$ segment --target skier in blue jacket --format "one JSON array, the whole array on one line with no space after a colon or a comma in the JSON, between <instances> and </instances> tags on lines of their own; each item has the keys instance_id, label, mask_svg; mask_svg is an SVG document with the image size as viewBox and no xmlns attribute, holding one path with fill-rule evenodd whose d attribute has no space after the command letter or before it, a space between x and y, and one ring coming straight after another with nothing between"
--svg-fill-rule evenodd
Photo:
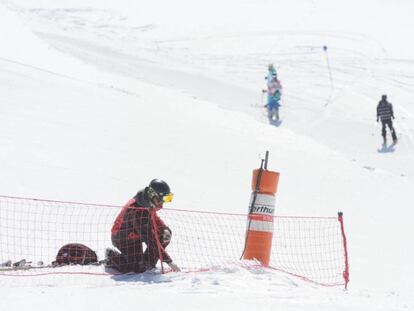
<instances>
[{"instance_id":1,"label":"skier in blue jacket","mask_svg":"<svg viewBox=\"0 0 414 311\"><path fill-rule=\"evenodd\" d=\"M277 122L279 119L279 111L281 95L281 91L282 87L279 80L278 80L276 75L274 75L271 80L268 84L268 91L267 89L268 97L268 101L266 107L267 107L268 115L269 122L271 122L275 119Z\"/></svg>"}]
</instances>

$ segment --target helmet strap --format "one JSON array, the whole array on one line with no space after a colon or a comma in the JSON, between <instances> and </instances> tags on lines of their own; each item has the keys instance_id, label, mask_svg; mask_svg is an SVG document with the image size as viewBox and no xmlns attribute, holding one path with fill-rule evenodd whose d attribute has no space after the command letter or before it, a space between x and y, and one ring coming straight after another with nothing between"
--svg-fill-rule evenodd
<instances>
[{"instance_id":1,"label":"helmet strap","mask_svg":"<svg viewBox=\"0 0 414 311\"><path fill-rule=\"evenodd\" d=\"M151 207L157 207L161 206L162 202L159 196L156 192L152 187L148 187L147 194L149 201L151 205Z\"/></svg>"}]
</instances>

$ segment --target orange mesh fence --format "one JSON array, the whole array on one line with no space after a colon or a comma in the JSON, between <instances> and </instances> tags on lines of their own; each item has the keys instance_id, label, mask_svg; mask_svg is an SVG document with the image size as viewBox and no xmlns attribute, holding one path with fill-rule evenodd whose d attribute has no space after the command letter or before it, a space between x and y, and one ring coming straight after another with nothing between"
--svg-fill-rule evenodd
<instances>
[{"instance_id":1,"label":"orange mesh fence","mask_svg":"<svg viewBox=\"0 0 414 311\"><path fill-rule=\"evenodd\" d=\"M118 228L123 240L111 239L111 229L117 216L122 211L119 206L90 204L19 198L0 196L0 265L0 275L19 276L54 274L109 274L120 273L115 269L106 269L98 263L105 258L105 250L111 246L117 254L129 247L129 262L122 261L125 257L115 260L115 265L125 264L128 271L142 272L149 262L158 269L169 271L168 265L161 265L159 258L168 263L170 257L184 272L219 270L236 265L257 267L259 263L253 260L240 260L246 238L247 216L236 214L191 211L164 208L156 213L161 221L152 220L149 213L140 216L135 224L135 233L130 236L128 226ZM296 217L274 216L274 228L269 269L279 270L325 286L347 285L349 273L345 233L341 214L339 217ZM87 261L85 265L75 264L65 265L61 263L56 265L58 251L65 245L71 243L82 244L94 251L97 256L97 262L92 263ZM86 254L77 249L65 255L81 257ZM26 266L14 267L14 263L26 259ZM165 235L164 225L171 230L172 236ZM142 213L139 209L131 213Z\"/></svg>"}]
</instances>

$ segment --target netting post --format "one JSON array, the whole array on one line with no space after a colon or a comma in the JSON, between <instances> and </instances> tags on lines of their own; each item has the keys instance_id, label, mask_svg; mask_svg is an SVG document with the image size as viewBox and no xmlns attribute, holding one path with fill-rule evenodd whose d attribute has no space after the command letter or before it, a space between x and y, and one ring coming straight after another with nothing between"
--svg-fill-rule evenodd
<instances>
[{"instance_id":1,"label":"netting post","mask_svg":"<svg viewBox=\"0 0 414 311\"><path fill-rule=\"evenodd\" d=\"M345 265L343 273L343 278L345 282L345 289L347 289L347 285L349 281L349 263L348 258L347 241L345 233L343 218L343 214L342 212L338 212L338 220L340 224L342 238L343 242L344 254L344 260L345 258L344 265Z\"/></svg>"},{"instance_id":2,"label":"netting post","mask_svg":"<svg viewBox=\"0 0 414 311\"><path fill-rule=\"evenodd\" d=\"M270 261L273 233L273 218L275 207L275 195L277 191L277 186L280 174L277 172L267 170L268 152L266 152L266 159L261 161L261 168L253 170L252 187L252 191L249 210L244 251L242 257L245 259L255 259L261 262L262 266L268 266Z\"/></svg>"}]
</instances>

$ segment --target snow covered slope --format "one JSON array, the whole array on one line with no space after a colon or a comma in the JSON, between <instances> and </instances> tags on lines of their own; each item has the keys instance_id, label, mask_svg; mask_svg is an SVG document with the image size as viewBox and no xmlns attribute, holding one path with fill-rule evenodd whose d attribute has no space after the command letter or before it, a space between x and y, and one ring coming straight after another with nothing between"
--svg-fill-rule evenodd
<instances>
[{"instance_id":1,"label":"snow covered slope","mask_svg":"<svg viewBox=\"0 0 414 311\"><path fill-rule=\"evenodd\" d=\"M235 270L194 275L138 276L121 283L109 280L100 288L82 286L82 290L52 278L43 280L16 303L14 299L21 291L7 291L8 299L0 300L0 306L13 310L25 309L29 303L47 304L46 295L54 295L58 301L69 292L85 303L88 297L98 300L102 311L120 307L126 309L136 306L137 295L143 305L150 308L157 301L166 308L173 302L177 309L213 309L281 308L285 310L396 310L413 308L414 281L407 276L414 275L411 224L414 178L414 111L409 99L414 87L414 60L409 58L414 47L398 40L394 34L408 33L412 22L405 18L412 4L403 0L392 6L390 1L368 1L357 10L355 1L333 6L329 1L228 1L224 5L215 0L201 6L189 1L138 3L125 0L102 3L96 0L76 1L52 1L9 0L0 2L0 31L5 47L0 50L0 146L1 194L114 204L122 204L153 177L163 178L171 184L176 195L171 207L176 208L244 213L248 208L251 173L266 149L270 151L270 168L282 172L276 209L279 214L310 215L335 215L340 209L344 212L350 248L351 280L349 291L322 289L272 272ZM261 109L253 106L260 103L266 68L268 62L276 63L284 88L281 113L284 120L280 128L268 125ZM379 128L375 121L375 106L382 93L388 94L396 113L396 127L402 139L394 150L381 150ZM326 55L331 65L333 86L329 78ZM376 19L368 19L367 15L374 7ZM70 310L76 304L73 300L64 310ZM214 308L204 302L214 300ZM321 48L328 45L328 55Z\"/></svg>"}]
</instances>

